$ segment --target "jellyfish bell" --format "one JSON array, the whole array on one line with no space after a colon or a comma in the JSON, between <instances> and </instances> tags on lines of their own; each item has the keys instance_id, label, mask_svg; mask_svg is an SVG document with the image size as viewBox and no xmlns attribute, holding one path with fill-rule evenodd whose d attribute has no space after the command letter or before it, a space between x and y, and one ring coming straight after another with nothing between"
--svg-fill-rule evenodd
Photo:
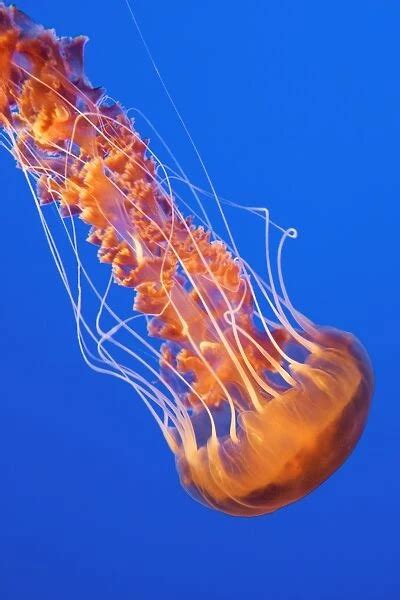
<instances>
[{"instance_id":1,"label":"jellyfish bell","mask_svg":"<svg viewBox=\"0 0 400 600\"><path fill-rule=\"evenodd\" d=\"M320 329L306 361L292 366L294 384L270 400L264 401L259 410L243 410L237 417L237 441L233 441L230 435L210 435L205 443L198 445L194 443L183 444L175 450L177 467L182 485L195 499L211 507L233 515L251 516L269 513L300 499L317 487L342 465L354 448L365 426L373 388L373 377L369 360L361 344L350 334L330 329Z\"/></svg>"},{"instance_id":2,"label":"jellyfish bell","mask_svg":"<svg viewBox=\"0 0 400 600\"><path fill-rule=\"evenodd\" d=\"M315 326L294 308L285 287L282 271L282 251L285 240L295 237L295 231L274 226L266 209L247 208L262 219L265 229L266 282L241 257L217 194L210 194L225 224L228 244L213 232L198 189L191 184L176 161L176 171L163 164L140 136L126 111L100 88L93 88L83 71L84 38L57 38L54 32L35 24L16 8L0 4L0 120L3 143L22 169L32 193L50 249L72 305L76 320L79 348L86 363L97 372L111 375L129 384L148 407L174 455L182 485L194 498L213 508L234 515L250 516L269 513L303 497L330 476L351 453L365 425L372 392L372 371L364 350L351 334ZM97 248L99 261L111 267L112 275L101 292L80 251L77 218L90 227L88 241ZM120 316L120 304L112 304L113 282L135 295L127 315ZM201 214L187 217L182 212L189 202L173 192L172 181L182 181ZM97 307L89 316L82 298L85 287ZM271 226L281 234L276 251L271 250ZM73 253L71 267L62 258L65 247ZM66 234L62 246L56 243L56 230ZM46 208L50 203L59 209L49 214ZM72 284L70 268L76 279Z\"/></svg>"}]
</instances>

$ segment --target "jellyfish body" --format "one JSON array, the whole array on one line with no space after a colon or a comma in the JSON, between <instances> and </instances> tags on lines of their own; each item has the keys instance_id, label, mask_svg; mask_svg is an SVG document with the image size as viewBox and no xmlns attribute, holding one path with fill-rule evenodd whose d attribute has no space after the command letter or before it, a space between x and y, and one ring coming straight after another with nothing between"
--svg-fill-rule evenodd
<instances>
[{"instance_id":1,"label":"jellyfish body","mask_svg":"<svg viewBox=\"0 0 400 600\"><path fill-rule=\"evenodd\" d=\"M331 475L351 453L365 425L373 387L371 366L359 343L350 334L317 327L295 310L287 294L282 277L281 253L284 240L294 232L283 230L277 253L278 290L273 277L268 237L269 216L264 210L267 235L267 284L239 256L232 238L230 248L209 229L184 216L165 169L135 130L124 109L90 84L83 71L84 38L57 38L54 33L37 25L16 8L0 5L0 120L9 143L9 149L24 172L36 200L53 255L65 284L67 280L57 249L43 215L46 203L58 206L59 214L73 223L76 216L91 227L88 240L98 247L99 261L111 265L114 282L135 292L133 312L146 317L148 337L160 341L156 350L125 320L121 320L110 308L102 296L100 312L106 309L116 324L105 333L96 318L96 338L84 322L87 332L95 341L102 372L112 372L132 385L151 411L175 456L181 484L193 497L211 507L237 516L267 514L304 496ZM158 378L159 387L115 358L104 347L107 341L145 366ZM156 356L158 368L151 367L141 353L118 342L115 337L122 329ZM78 322L82 322L81 302L73 303ZM263 315L262 301L268 305L275 322ZM69 237L81 270L74 233ZM86 343L80 346L90 366L99 364L89 360Z\"/></svg>"},{"instance_id":2,"label":"jellyfish body","mask_svg":"<svg viewBox=\"0 0 400 600\"><path fill-rule=\"evenodd\" d=\"M319 338L318 347L303 365L294 370L296 384L268 402L258 411L242 411L238 420L239 443L235 443L227 436L221 440L210 437L206 445L190 452L177 453L177 462L182 484L190 493L212 507L234 515L258 515L272 512L303 497L327 479L347 458L362 433L367 416L372 386L372 377L368 359L357 341L349 334L325 331Z\"/></svg>"}]
</instances>

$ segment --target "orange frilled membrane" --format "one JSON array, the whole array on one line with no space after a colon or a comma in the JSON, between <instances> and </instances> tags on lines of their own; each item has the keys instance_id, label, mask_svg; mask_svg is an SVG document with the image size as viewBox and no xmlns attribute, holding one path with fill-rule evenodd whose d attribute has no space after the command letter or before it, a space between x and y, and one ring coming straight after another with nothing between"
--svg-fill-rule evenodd
<instances>
[{"instance_id":1,"label":"orange frilled membrane","mask_svg":"<svg viewBox=\"0 0 400 600\"><path fill-rule=\"evenodd\" d=\"M18 9L0 4L0 122L11 139L17 163L37 181L37 195L41 205L56 202L63 216L77 216L91 227L88 241L97 246L99 260L111 266L115 282L134 291L134 310L148 316L148 335L160 339L160 372L171 385L178 381L188 381L187 388L178 392L181 427L166 427L163 432L175 455L182 484L194 497L209 506L231 514L251 516L271 512L304 496L337 469L353 449L365 424L372 391L372 377L368 359L354 338L347 334L312 327L306 336L295 332L283 318L280 325L268 329L255 324L253 291L239 259L232 256L225 244L181 214L173 197L162 189L157 179L155 162L122 106L107 99L102 88L94 88L85 76L83 66L84 37L62 38L34 23ZM288 345L305 347L307 356L303 361L289 360L284 350ZM285 386L273 378L284 374Z\"/></svg>"}]
</instances>

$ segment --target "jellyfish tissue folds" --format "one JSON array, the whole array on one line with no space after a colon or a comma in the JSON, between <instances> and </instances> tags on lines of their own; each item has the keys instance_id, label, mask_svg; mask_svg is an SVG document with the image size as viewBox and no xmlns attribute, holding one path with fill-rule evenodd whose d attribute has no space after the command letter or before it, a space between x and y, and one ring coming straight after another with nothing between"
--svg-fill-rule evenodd
<instances>
[{"instance_id":1,"label":"jellyfish tissue folds","mask_svg":"<svg viewBox=\"0 0 400 600\"><path fill-rule=\"evenodd\" d=\"M83 72L83 53L86 37L58 38L53 31L36 24L15 7L0 6L0 116L4 147L11 153L27 179L55 262L69 293L76 318L81 351L90 366L128 382L148 407L175 457L181 483L193 497L209 507L234 515L252 516L270 513L303 497L329 477L348 457L364 429L373 388L371 367L363 348L351 334L314 325L293 307L284 284L281 262L283 242L296 233L271 224L268 211L254 209L265 225L265 246L266 278L260 277L240 255L227 223L225 242L211 229L207 216L207 201L224 214L218 195L201 202L200 216L186 210L190 202L172 190L173 180L184 182L191 199L199 197L182 172L173 176L135 129L134 123L120 104L110 99L102 88L93 87ZM88 226L88 241L97 248L99 261L110 266L107 292L90 287L100 306L93 329L83 315L82 301L74 296L47 211L52 211L65 229L79 277L91 282L76 240L82 228L79 220ZM109 299L115 284L132 290L131 317L121 318ZM113 320L114 326L102 327L102 317ZM272 230L280 235L273 250ZM97 355L88 346L93 342Z\"/></svg>"}]
</instances>

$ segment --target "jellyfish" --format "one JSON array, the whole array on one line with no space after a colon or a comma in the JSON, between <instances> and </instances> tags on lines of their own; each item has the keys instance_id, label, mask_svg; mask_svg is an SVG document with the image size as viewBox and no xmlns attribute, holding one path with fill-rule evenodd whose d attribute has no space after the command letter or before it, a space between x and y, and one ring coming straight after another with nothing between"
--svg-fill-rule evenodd
<instances>
[{"instance_id":1,"label":"jellyfish","mask_svg":"<svg viewBox=\"0 0 400 600\"><path fill-rule=\"evenodd\" d=\"M195 499L213 509L238 517L269 514L306 496L337 470L351 453L365 427L373 388L373 376L368 356L359 342L349 333L314 324L294 307L286 288L282 268L283 246L297 231L276 226L265 207L246 207L262 222L266 245L255 250L265 253L265 274L260 276L240 254L226 215L225 205L212 188L208 200L218 210L226 231L225 241L212 229L204 194L188 180L177 162L171 168L159 159L122 105L91 84L84 71L85 37L63 38L35 23L18 9L0 4L0 117L3 145L15 159L29 186L52 254L70 300L76 320L79 347L87 364L99 373L109 374L129 384L149 409L173 454L182 486ZM86 228L87 241L97 248L98 261L109 266L106 285L100 288L96 277L83 260L80 239ZM96 307L91 321L86 314L82 288L87 286ZM73 284L63 256L65 245L72 251L75 278ZM121 315L117 307L128 301L128 314ZM175 190L180 181L191 200ZM55 231L65 234L64 244L58 243Z\"/></svg>"}]
</instances>

